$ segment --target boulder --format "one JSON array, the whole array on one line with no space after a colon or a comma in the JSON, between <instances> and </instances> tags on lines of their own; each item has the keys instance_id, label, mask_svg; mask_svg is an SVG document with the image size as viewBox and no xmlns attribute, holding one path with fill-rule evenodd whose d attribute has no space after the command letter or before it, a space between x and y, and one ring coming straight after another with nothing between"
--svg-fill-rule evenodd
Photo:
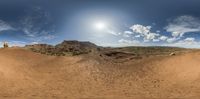
<instances>
[{"instance_id":1,"label":"boulder","mask_svg":"<svg viewBox=\"0 0 200 99\"><path fill-rule=\"evenodd\" d=\"M170 53L170 56L175 56L177 54L173 53Z\"/></svg>"}]
</instances>

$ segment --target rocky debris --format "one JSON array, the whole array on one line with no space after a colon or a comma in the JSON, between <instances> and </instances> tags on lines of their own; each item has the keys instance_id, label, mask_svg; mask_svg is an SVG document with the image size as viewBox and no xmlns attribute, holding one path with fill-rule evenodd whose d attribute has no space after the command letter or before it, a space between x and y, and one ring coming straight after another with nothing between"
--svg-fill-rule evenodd
<instances>
[{"instance_id":1,"label":"rocky debris","mask_svg":"<svg viewBox=\"0 0 200 99\"><path fill-rule=\"evenodd\" d=\"M33 45L26 45L25 47L32 50L32 51L37 52L44 54L52 55L56 54L53 52L55 51L55 47L51 45L45 44L37 44Z\"/></svg>"},{"instance_id":2,"label":"rocky debris","mask_svg":"<svg viewBox=\"0 0 200 99\"><path fill-rule=\"evenodd\" d=\"M175 56L177 54L173 53L170 53L170 56Z\"/></svg>"},{"instance_id":3,"label":"rocky debris","mask_svg":"<svg viewBox=\"0 0 200 99\"><path fill-rule=\"evenodd\" d=\"M89 53L97 50L97 48L99 47L94 44L90 42L86 42L72 41L63 41L63 42L59 44L54 46L45 44L40 44L30 45L24 46L29 49L30 49L35 52L38 52L43 54L52 55L60 56L71 55L72 55L88 54Z\"/></svg>"},{"instance_id":4,"label":"rocky debris","mask_svg":"<svg viewBox=\"0 0 200 99\"><path fill-rule=\"evenodd\" d=\"M111 57L116 59L129 58L135 56L135 54L131 53L120 52L114 51L109 51L111 52L107 52L103 54L107 56L107 57Z\"/></svg>"},{"instance_id":5,"label":"rocky debris","mask_svg":"<svg viewBox=\"0 0 200 99\"><path fill-rule=\"evenodd\" d=\"M102 51L104 52L100 52L100 57L101 57L105 60L114 62L115 63L119 63L126 62L130 60L136 60L141 59L143 58L139 55L133 53L127 52L112 51Z\"/></svg>"}]
</instances>

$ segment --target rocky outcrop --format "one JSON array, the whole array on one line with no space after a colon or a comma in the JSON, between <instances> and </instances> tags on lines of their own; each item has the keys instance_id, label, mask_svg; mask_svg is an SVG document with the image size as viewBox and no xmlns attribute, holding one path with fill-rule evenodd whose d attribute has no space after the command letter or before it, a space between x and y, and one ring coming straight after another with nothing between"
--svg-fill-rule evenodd
<instances>
[{"instance_id":1,"label":"rocky outcrop","mask_svg":"<svg viewBox=\"0 0 200 99\"><path fill-rule=\"evenodd\" d=\"M65 54L67 52L72 52L73 55L86 54L91 52L95 50L96 50L97 46L94 44L90 42L86 42L72 41L63 41L62 43L55 46L57 52L65 52L62 54Z\"/></svg>"},{"instance_id":2,"label":"rocky outcrop","mask_svg":"<svg viewBox=\"0 0 200 99\"><path fill-rule=\"evenodd\" d=\"M74 55L87 54L96 50L97 50L97 46L94 44L90 42L86 42L72 41L63 41L63 42L59 44L54 46L45 44L40 44L30 45L24 46L29 49L30 49L35 52L38 52L43 54L52 55L62 56L69 55Z\"/></svg>"}]
</instances>

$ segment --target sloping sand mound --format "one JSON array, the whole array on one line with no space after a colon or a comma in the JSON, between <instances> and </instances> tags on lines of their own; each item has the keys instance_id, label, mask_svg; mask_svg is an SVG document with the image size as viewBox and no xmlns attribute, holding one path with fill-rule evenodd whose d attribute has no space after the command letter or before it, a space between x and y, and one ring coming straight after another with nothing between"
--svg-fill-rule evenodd
<instances>
[{"instance_id":1,"label":"sloping sand mound","mask_svg":"<svg viewBox=\"0 0 200 99\"><path fill-rule=\"evenodd\" d=\"M86 55L69 57L67 56L50 56L42 54L32 52L24 49L18 48L10 48L8 49L0 49L0 98L15 99L146 99L157 98L161 99L166 98L181 98L194 99L200 97L200 52L192 52L181 55L173 56L160 56L152 58L148 58L137 60L130 60L126 62L120 63L116 63L105 61L99 57L93 55L89 56ZM124 53L120 53L120 55L124 56Z\"/></svg>"}]
</instances>

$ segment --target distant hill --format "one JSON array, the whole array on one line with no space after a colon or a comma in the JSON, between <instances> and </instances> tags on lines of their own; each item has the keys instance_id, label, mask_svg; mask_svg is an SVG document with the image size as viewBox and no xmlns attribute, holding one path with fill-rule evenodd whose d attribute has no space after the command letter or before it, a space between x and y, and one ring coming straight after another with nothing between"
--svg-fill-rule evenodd
<instances>
[{"instance_id":1,"label":"distant hill","mask_svg":"<svg viewBox=\"0 0 200 99\"><path fill-rule=\"evenodd\" d=\"M54 55L61 56L70 55L74 55L85 54L95 51L98 47L98 46L90 42L82 42L73 40L71 41L66 41L66 40L61 43L54 46L45 44L41 44L27 45L24 47L30 49L35 52L39 52L43 54Z\"/></svg>"},{"instance_id":2,"label":"distant hill","mask_svg":"<svg viewBox=\"0 0 200 99\"><path fill-rule=\"evenodd\" d=\"M66 40L65 40L59 44L55 45L56 46L46 44L42 44L26 45L25 48L29 49L35 52L37 52L43 54L57 56L64 56L73 55L71 56L77 55L93 53L92 55L104 57L108 57L120 59L129 58L127 59L132 59L133 57L139 58L146 56L158 56L169 55L172 53L181 53L187 51L187 49L175 47L167 47L151 46L143 47L139 46L125 47L119 47L115 48L109 47L102 47L98 46L93 43L87 41L85 42L73 40L68 41Z\"/></svg>"}]
</instances>

